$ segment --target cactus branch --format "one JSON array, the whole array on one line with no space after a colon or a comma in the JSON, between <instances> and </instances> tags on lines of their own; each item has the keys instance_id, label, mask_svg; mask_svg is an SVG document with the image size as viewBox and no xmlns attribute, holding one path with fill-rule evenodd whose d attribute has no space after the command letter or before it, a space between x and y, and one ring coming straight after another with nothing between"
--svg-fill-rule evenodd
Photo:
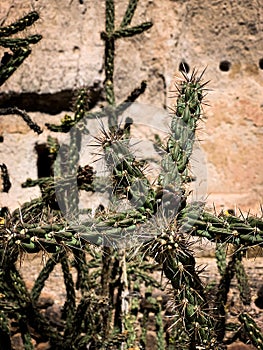
<instances>
[{"instance_id":1,"label":"cactus branch","mask_svg":"<svg viewBox=\"0 0 263 350\"><path fill-rule=\"evenodd\" d=\"M128 26L131 22L137 7L138 1L139 0L129 0L129 3L126 9L126 11L124 15L123 19L120 25L120 28L124 28Z\"/></svg>"},{"instance_id":2,"label":"cactus branch","mask_svg":"<svg viewBox=\"0 0 263 350\"><path fill-rule=\"evenodd\" d=\"M32 11L22 18L8 26L4 27L0 27L0 38L3 37L8 37L21 31L22 31L33 24L34 23L39 19L39 15L36 11Z\"/></svg>"},{"instance_id":3,"label":"cactus branch","mask_svg":"<svg viewBox=\"0 0 263 350\"><path fill-rule=\"evenodd\" d=\"M0 108L0 115L8 115L15 114L21 116L22 118L30 128L31 129L38 134L40 134L43 132L39 126L34 122L32 120L28 114L26 113L27 112L16 107L8 107L6 108ZM1 77L1 72L0 75Z\"/></svg>"},{"instance_id":4,"label":"cactus branch","mask_svg":"<svg viewBox=\"0 0 263 350\"><path fill-rule=\"evenodd\" d=\"M2 183L2 188L0 192L4 192L8 193L11 187L11 184L7 167L4 163L2 164L0 164L1 175Z\"/></svg>"}]
</instances>

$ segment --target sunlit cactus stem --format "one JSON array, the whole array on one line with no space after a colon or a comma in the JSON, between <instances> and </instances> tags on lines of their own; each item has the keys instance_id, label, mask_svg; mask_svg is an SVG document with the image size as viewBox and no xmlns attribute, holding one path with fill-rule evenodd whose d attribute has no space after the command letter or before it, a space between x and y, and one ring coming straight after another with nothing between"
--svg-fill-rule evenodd
<instances>
[{"instance_id":1,"label":"sunlit cactus stem","mask_svg":"<svg viewBox=\"0 0 263 350\"><path fill-rule=\"evenodd\" d=\"M162 251L162 245L156 246L153 252L155 259L158 263L162 264L164 273L171 283L174 290L174 304L176 305L176 309L185 325L185 331L187 332L188 336L189 349L194 349L198 346L202 346L206 349L215 349L216 341L213 326L214 323L208 311L209 308L201 281L195 269L195 261L193 256L188 249L186 244L181 240L177 242L178 246L174 251L168 247Z\"/></svg>"},{"instance_id":2,"label":"sunlit cactus stem","mask_svg":"<svg viewBox=\"0 0 263 350\"><path fill-rule=\"evenodd\" d=\"M184 79L181 83L177 85L178 95L175 111L172 116L170 137L167 143L166 150L171 156L177 167L178 173L182 174L185 172L191 156L195 139L195 133L198 123L202 116L202 104L204 97L204 86L208 83L202 83L202 78L204 71L199 77L195 70L190 77L184 73Z\"/></svg>"},{"instance_id":3,"label":"sunlit cactus stem","mask_svg":"<svg viewBox=\"0 0 263 350\"><path fill-rule=\"evenodd\" d=\"M242 324L244 327L245 332L246 336L250 339L252 344L254 345L256 349L260 350L263 349L263 337L262 332L261 330L253 319L247 312L244 312L239 315L239 320Z\"/></svg>"},{"instance_id":4,"label":"sunlit cactus stem","mask_svg":"<svg viewBox=\"0 0 263 350\"><path fill-rule=\"evenodd\" d=\"M136 9L137 3L138 1L134 0L130 0L128 4L127 8L122 21L119 28L116 29L115 24L115 5L114 0L105 0L105 32L101 32L101 37L105 42L105 51L104 56L105 74L104 87L106 96L106 100L108 105L114 107L116 103L115 99L114 84L114 70L115 48L115 41L120 38L129 37L139 34L152 27L152 22L145 22L140 25L132 27L128 27L130 24ZM118 124L118 118L114 109L110 109L108 113L108 124L110 128L116 128Z\"/></svg>"},{"instance_id":5,"label":"sunlit cactus stem","mask_svg":"<svg viewBox=\"0 0 263 350\"><path fill-rule=\"evenodd\" d=\"M34 11L32 11L17 21L9 25L4 27L0 27L0 38L3 37L8 37L19 32L24 30L25 28L30 26L39 19L39 15L38 12Z\"/></svg>"},{"instance_id":6,"label":"sunlit cactus stem","mask_svg":"<svg viewBox=\"0 0 263 350\"><path fill-rule=\"evenodd\" d=\"M24 30L31 25L40 18L37 12L33 11L24 17L15 22L8 26L4 27L0 27L0 46L5 48L9 48L12 52L12 54L5 52L4 56L2 57L0 71L0 86L8 79L31 53L30 45L38 43L42 39L42 35L35 35L29 36L25 39L19 38L10 38L10 36Z\"/></svg>"}]
</instances>

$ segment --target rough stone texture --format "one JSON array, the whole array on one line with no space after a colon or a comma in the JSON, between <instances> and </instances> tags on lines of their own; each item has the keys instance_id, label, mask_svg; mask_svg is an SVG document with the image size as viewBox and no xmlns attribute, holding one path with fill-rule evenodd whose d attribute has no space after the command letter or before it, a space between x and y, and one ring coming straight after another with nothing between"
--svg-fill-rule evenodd
<instances>
[{"instance_id":1,"label":"rough stone texture","mask_svg":"<svg viewBox=\"0 0 263 350\"><path fill-rule=\"evenodd\" d=\"M209 86L210 90L207 100L210 106L206 107L204 116L205 124L200 125L200 137L207 162L208 179L207 200L211 206L214 201L217 207L235 207L256 212L262 199L263 180L262 176L263 116L263 72L262 68L263 48L263 8L260 0L235 0L230 2L222 0L141 0L132 24L137 24L147 20L153 20L154 25L147 33L117 42L116 72L115 70L116 95L119 102L145 78L148 82L147 92L138 101L156 108L173 105L173 86L180 62L185 61L192 70L195 66L200 70L206 67L205 79L210 81ZM35 93L32 104L34 110L35 98L40 98L43 93L56 96L61 91L72 90L84 85L90 85L96 80L103 80L103 43L100 39L100 32L104 30L104 1L73 0L56 1L46 0L1 0L0 13L0 20L6 24L35 8L40 11L41 20L28 30L27 34L41 33L44 39L33 47L32 54L0 90L2 94L19 93ZM4 142L0 144L0 163L5 162L10 170L13 187L9 195L1 194L0 205L8 204L12 207L35 196L37 191L33 189L20 190L19 184L29 177L36 178L36 156L33 145L39 140L45 141L47 133L37 138L18 117L6 116L0 119L0 132L4 137ZM35 112L30 115L42 126L46 120L57 122L63 114L51 115L40 113L35 107ZM116 17L118 24L126 8L127 0L117 0L116 5ZM140 118L140 124L153 126L151 114L146 114ZM220 70L221 61L231 62L229 71ZM157 121L153 128L163 128ZM5 51L0 47L0 58ZM48 113L52 114L53 102Z\"/></svg>"}]
</instances>

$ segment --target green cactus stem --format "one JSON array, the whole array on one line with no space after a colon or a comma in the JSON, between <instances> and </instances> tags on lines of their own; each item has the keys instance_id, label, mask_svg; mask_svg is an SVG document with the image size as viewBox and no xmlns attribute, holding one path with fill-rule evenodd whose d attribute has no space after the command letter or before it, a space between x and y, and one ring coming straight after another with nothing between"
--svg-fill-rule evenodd
<instances>
[{"instance_id":1,"label":"green cactus stem","mask_svg":"<svg viewBox=\"0 0 263 350\"><path fill-rule=\"evenodd\" d=\"M251 291L249 283L247 274L243 265L242 260L244 253L242 251L238 253L238 256L235 263L235 274L237 279L237 283L240 294L240 298L243 304L246 305L250 305L252 300L251 295Z\"/></svg>"},{"instance_id":2,"label":"green cactus stem","mask_svg":"<svg viewBox=\"0 0 263 350\"><path fill-rule=\"evenodd\" d=\"M34 122L33 122L29 115L26 113L27 112L16 107L8 107L6 108L0 108L0 115L17 115L21 117L32 130L38 134L40 134L44 131ZM1 71L0 73L0 78L1 76ZM0 79L1 81L1 77Z\"/></svg>"},{"instance_id":3,"label":"green cactus stem","mask_svg":"<svg viewBox=\"0 0 263 350\"><path fill-rule=\"evenodd\" d=\"M28 27L32 26L32 24L36 22L39 18L39 16L38 12L34 11L32 11L26 15L10 25L4 27L0 27L0 38L4 37L8 37L19 32L24 30Z\"/></svg>"},{"instance_id":4,"label":"green cactus stem","mask_svg":"<svg viewBox=\"0 0 263 350\"><path fill-rule=\"evenodd\" d=\"M38 34L34 35L31 35L24 39L16 38L6 38L0 39L0 46L4 47L5 48L9 48L14 52L20 48L21 47L27 47L31 44L35 44L39 42L42 38L42 36Z\"/></svg>"},{"instance_id":5,"label":"green cactus stem","mask_svg":"<svg viewBox=\"0 0 263 350\"><path fill-rule=\"evenodd\" d=\"M202 78L204 71L199 77L195 70L190 77L183 73L184 79L182 83L177 86L178 94L177 102L175 111L172 116L170 136L165 149L168 154L170 154L177 168L179 174L183 175L189 162L190 157L192 153L196 127L197 129L197 124L200 120L202 115L202 104L204 97L204 87L208 82L202 83Z\"/></svg>"},{"instance_id":6,"label":"green cactus stem","mask_svg":"<svg viewBox=\"0 0 263 350\"><path fill-rule=\"evenodd\" d=\"M174 292L174 306L177 314L182 318L188 337L189 345L189 349L196 349L199 345L206 349L214 349L216 342L214 331L214 322L212 318L209 314L209 308L202 283L195 267L195 260L189 248L186 237L175 227L176 223L172 223L165 229L162 234L157 237L151 244L150 253L154 258L157 263L161 264L164 273L172 285Z\"/></svg>"},{"instance_id":7,"label":"green cactus stem","mask_svg":"<svg viewBox=\"0 0 263 350\"><path fill-rule=\"evenodd\" d=\"M148 211L152 214L154 212L155 194L149 182L144 174L143 165L136 161L134 156L130 150L129 139L122 135L122 130L118 129L116 130L107 132L105 129L103 132L103 137L99 141L102 145L104 151L106 164L107 164L109 169L112 174L114 194L121 198L121 196L126 197L137 210L143 212Z\"/></svg>"},{"instance_id":8,"label":"green cactus stem","mask_svg":"<svg viewBox=\"0 0 263 350\"><path fill-rule=\"evenodd\" d=\"M9 48L12 52L12 54L5 52L0 69L0 86L8 79L31 53L30 45L38 43L42 39L42 35L33 35L29 36L24 39L20 38L8 38L12 35L24 30L28 27L32 25L39 17L37 12L33 11L24 17L10 25L5 27L0 27L0 46L5 48Z\"/></svg>"},{"instance_id":9,"label":"green cactus stem","mask_svg":"<svg viewBox=\"0 0 263 350\"><path fill-rule=\"evenodd\" d=\"M2 188L0 192L4 192L8 193L11 187L11 184L7 167L4 163L2 164L0 164L1 175L2 183Z\"/></svg>"},{"instance_id":10,"label":"green cactus stem","mask_svg":"<svg viewBox=\"0 0 263 350\"><path fill-rule=\"evenodd\" d=\"M131 22L137 5L137 1L131 0L129 2L125 13L119 29L115 29L115 11L114 0L106 0L105 17L105 32L101 33L101 37L105 42L105 53L104 55L105 59L104 63L105 67L105 76L104 87L106 95L106 100L109 106L115 106L116 102L115 100L114 85L114 69L115 47L115 40L126 37L130 37L141 33L151 28L152 24L151 22L146 22L134 27L127 27ZM108 124L110 129L117 127L118 123L117 115L113 109L110 114L108 112Z\"/></svg>"},{"instance_id":11,"label":"green cactus stem","mask_svg":"<svg viewBox=\"0 0 263 350\"><path fill-rule=\"evenodd\" d=\"M5 313L1 309L0 314L0 347L1 349L12 350L12 348L10 338L9 323ZM2 304L1 307L2 308Z\"/></svg>"},{"instance_id":12,"label":"green cactus stem","mask_svg":"<svg viewBox=\"0 0 263 350\"><path fill-rule=\"evenodd\" d=\"M131 22L136 10L137 6L139 0L129 0L128 7L127 5L126 11L122 20L121 25L120 23L120 28L124 28L130 25Z\"/></svg>"},{"instance_id":13,"label":"green cactus stem","mask_svg":"<svg viewBox=\"0 0 263 350\"><path fill-rule=\"evenodd\" d=\"M32 343L32 340L27 323L27 320L25 316L20 316L19 319L19 327L21 332L22 340L24 345L24 349L27 350L34 350L34 347Z\"/></svg>"},{"instance_id":14,"label":"green cactus stem","mask_svg":"<svg viewBox=\"0 0 263 350\"><path fill-rule=\"evenodd\" d=\"M216 243L215 257L216 257L217 266L221 276L223 276L226 268L226 244Z\"/></svg>"},{"instance_id":15,"label":"green cactus stem","mask_svg":"<svg viewBox=\"0 0 263 350\"><path fill-rule=\"evenodd\" d=\"M230 288L230 284L235 274L235 266L237 258L237 254L233 254L225 269L224 273L221 278L216 295L216 303L214 311L215 315L215 328L218 342L221 343L224 338L226 330L226 310L225 305L226 307L227 298Z\"/></svg>"},{"instance_id":16,"label":"green cactus stem","mask_svg":"<svg viewBox=\"0 0 263 350\"><path fill-rule=\"evenodd\" d=\"M71 331L73 323L73 320L74 314L76 310L76 296L75 291L74 284L71 272L70 272L68 259L64 254L61 258L60 262L62 267L63 274L65 287L66 287L66 300L63 307L62 317L66 319L66 326L64 332L64 339L66 340Z\"/></svg>"},{"instance_id":17,"label":"green cactus stem","mask_svg":"<svg viewBox=\"0 0 263 350\"><path fill-rule=\"evenodd\" d=\"M61 257L61 253L57 253L52 255L52 257L50 257L45 265L39 274L37 278L31 291L31 297L35 304L36 303L45 285L46 280L49 278L50 274L53 270L57 263L60 261Z\"/></svg>"},{"instance_id":18,"label":"green cactus stem","mask_svg":"<svg viewBox=\"0 0 263 350\"><path fill-rule=\"evenodd\" d=\"M51 326L45 322L44 318L37 310L31 299L24 282L20 274L16 268L12 263L8 255L8 262L1 266L0 273L0 291L1 295L4 295L7 300L12 306L10 310L6 313L13 315L17 320L21 320L20 326L20 330L24 339L25 348L32 349L32 343L30 346L30 336L28 332L28 326L33 327L41 334L52 342L53 342L59 345L62 338ZM7 248L6 254L8 254L8 250ZM10 256L14 257L14 253Z\"/></svg>"},{"instance_id":19,"label":"green cactus stem","mask_svg":"<svg viewBox=\"0 0 263 350\"><path fill-rule=\"evenodd\" d=\"M192 234L195 235L207 238L211 241L222 243L230 243L238 246L242 244L243 248L248 247L262 245L263 243L263 231L259 228L262 226L258 223L263 220L252 216L245 219L238 217L230 215L222 215L218 217L205 211L200 214L199 220L191 223L193 226Z\"/></svg>"},{"instance_id":20,"label":"green cactus stem","mask_svg":"<svg viewBox=\"0 0 263 350\"><path fill-rule=\"evenodd\" d=\"M253 345L254 345L256 349L261 350L263 349L263 337L262 332L253 319L247 312L244 312L239 315L239 321L243 324L246 335L250 340Z\"/></svg>"},{"instance_id":21,"label":"green cactus stem","mask_svg":"<svg viewBox=\"0 0 263 350\"><path fill-rule=\"evenodd\" d=\"M141 85L133 90L127 98L122 102L118 105L115 107L114 112L117 117L123 113L126 109L130 107L130 104L136 100L145 90L147 85L145 81L142 81ZM69 132L72 127L77 123L78 119L75 119L67 115L61 120L61 125L50 124L48 123L45 124L49 130L53 131L54 132L61 132L65 133ZM109 116L110 111L109 107L105 107L102 111L93 112L89 112L85 111L85 118L84 122L85 124L86 120L93 119L101 119Z\"/></svg>"},{"instance_id":22,"label":"green cactus stem","mask_svg":"<svg viewBox=\"0 0 263 350\"><path fill-rule=\"evenodd\" d=\"M13 53L13 55L8 56L8 61L3 65L0 68L0 86L12 75L23 62L30 54L32 50L28 47L22 47L18 49Z\"/></svg>"}]
</instances>

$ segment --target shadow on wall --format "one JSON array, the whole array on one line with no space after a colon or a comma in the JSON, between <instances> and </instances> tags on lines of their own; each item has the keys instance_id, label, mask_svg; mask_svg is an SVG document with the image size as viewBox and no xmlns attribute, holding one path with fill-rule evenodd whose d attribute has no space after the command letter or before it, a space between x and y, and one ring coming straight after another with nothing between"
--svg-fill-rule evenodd
<instances>
[{"instance_id":1,"label":"shadow on wall","mask_svg":"<svg viewBox=\"0 0 263 350\"><path fill-rule=\"evenodd\" d=\"M79 90L75 90L67 89L69 90L64 90L53 93L44 93L40 94L36 92L8 93L0 93L0 104L2 108L6 108L12 106L18 107L20 109L25 110L28 112L40 112L49 114L54 115L59 113L63 111L71 111L72 107L72 101L77 94ZM101 82L96 80L92 85L88 87L89 97L89 109L91 109L99 102L104 101L104 96L102 87Z\"/></svg>"}]
</instances>

